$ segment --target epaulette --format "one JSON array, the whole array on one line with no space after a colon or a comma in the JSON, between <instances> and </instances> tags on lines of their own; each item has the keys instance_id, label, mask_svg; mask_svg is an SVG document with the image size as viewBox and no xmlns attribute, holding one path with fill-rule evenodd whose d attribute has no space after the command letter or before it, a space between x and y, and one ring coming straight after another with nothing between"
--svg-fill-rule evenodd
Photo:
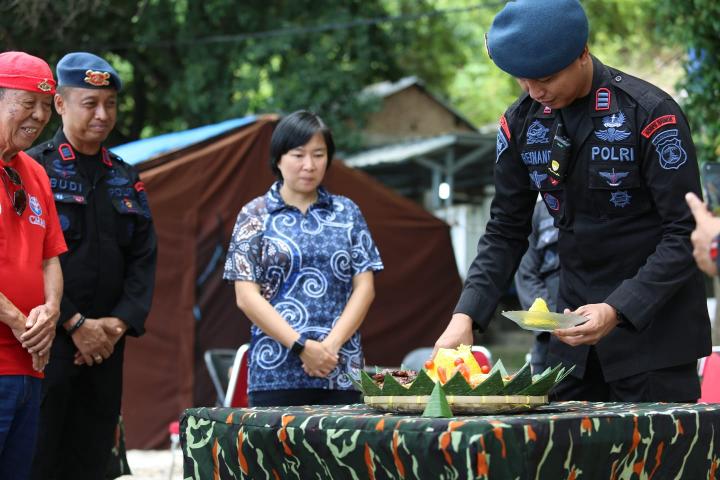
<instances>
[{"instance_id":1,"label":"epaulette","mask_svg":"<svg viewBox=\"0 0 720 480\"><path fill-rule=\"evenodd\" d=\"M516 112L521 106L529 100L528 109L530 104L534 101L532 99L527 92L523 92L515 101L514 103L509 106L505 112L506 116L510 116Z\"/></svg>"},{"instance_id":2,"label":"epaulette","mask_svg":"<svg viewBox=\"0 0 720 480\"><path fill-rule=\"evenodd\" d=\"M646 81L612 68L608 67L612 77L612 84L617 88L625 92L646 112L651 112L662 102L672 98L665 92L656 86Z\"/></svg>"},{"instance_id":3,"label":"epaulette","mask_svg":"<svg viewBox=\"0 0 720 480\"><path fill-rule=\"evenodd\" d=\"M55 150L55 146L54 141L50 140L45 142L40 143L26 150L25 149L25 153L40 162L46 153Z\"/></svg>"},{"instance_id":4,"label":"epaulette","mask_svg":"<svg viewBox=\"0 0 720 480\"><path fill-rule=\"evenodd\" d=\"M512 136L511 131L515 125L514 120L519 117L523 117L531 107L533 101L527 92L523 92L515 101L514 103L509 106L501 117L501 128L507 128L506 134L509 140ZM505 127L502 126L503 120L505 123Z\"/></svg>"}]
</instances>

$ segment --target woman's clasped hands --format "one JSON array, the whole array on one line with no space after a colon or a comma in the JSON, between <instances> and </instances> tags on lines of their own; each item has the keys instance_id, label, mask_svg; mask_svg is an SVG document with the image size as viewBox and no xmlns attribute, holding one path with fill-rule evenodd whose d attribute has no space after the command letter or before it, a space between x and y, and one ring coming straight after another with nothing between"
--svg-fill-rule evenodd
<instances>
[{"instance_id":1,"label":"woman's clasped hands","mask_svg":"<svg viewBox=\"0 0 720 480\"><path fill-rule=\"evenodd\" d=\"M313 340L306 340L305 347L300 355L305 373L312 377L327 377L337 366L339 357L337 351L328 343L324 341L320 342Z\"/></svg>"}]
</instances>

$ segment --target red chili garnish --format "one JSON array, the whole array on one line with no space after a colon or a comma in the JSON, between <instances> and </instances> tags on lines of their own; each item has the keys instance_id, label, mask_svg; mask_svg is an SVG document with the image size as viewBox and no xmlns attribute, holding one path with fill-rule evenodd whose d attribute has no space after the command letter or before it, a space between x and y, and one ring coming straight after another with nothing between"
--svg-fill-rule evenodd
<instances>
[{"instance_id":1,"label":"red chili garnish","mask_svg":"<svg viewBox=\"0 0 720 480\"><path fill-rule=\"evenodd\" d=\"M428 360L424 363L424 367L428 370L430 370L434 367L434 363L432 360Z\"/></svg>"},{"instance_id":2,"label":"red chili garnish","mask_svg":"<svg viewBox=\"0 0 720 480\"><path fill-rule=\"evenodd\" d=\"M460 364L464 363L464 359L461 357L459 357L455 359L454 364L456 366L460 365Z\"/></svg>"},{"instance_id":3,"label":"red chili garnish","mask_svg":"<svg viewBox=\"0 0 720 480\"><path fill-rule=\"evenodd\" d=\"M484 375L485 374L489 373L490 369L491 368L487 365L482 365L481 367L481 371Z\"/></svg>"},{"instance_id":4,"label":"red chili garnish","mask_svg":"<svg viewBox=\"0 0 720 480\"><path fill-rule=\"evenodd\" d=\"M447 379L446 372L444 367L438 367L437 369L437 373L440 381L442 384L446 383Z\"/></svg>"}]
</instances>

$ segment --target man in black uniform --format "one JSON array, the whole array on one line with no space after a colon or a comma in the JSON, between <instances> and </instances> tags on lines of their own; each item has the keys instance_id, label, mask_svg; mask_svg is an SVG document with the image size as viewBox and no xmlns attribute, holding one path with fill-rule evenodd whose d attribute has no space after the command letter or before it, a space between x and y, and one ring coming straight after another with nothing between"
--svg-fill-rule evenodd
<instances>
[{"instance_id":1,"label":"man in black uniform","mask_svg":"<svg viewBox=\"0 0 720 480\"><path fill-rule=\"evenodd\" d=\"M548 364L577 365L572 376L555 390L555 398L628 401L695 401L700 393L695 361L711 352L711 339L702 276L693 262L690 234L695 224L683 197L687 191L700 193L698 165L687 122L682 111L668 95L650 84L605 65L588 53L588 21L578 0L521 0L508 3L494 20L487 39L488 53L500 68L515 77L525 92L501 117L497 136L496 191L489 221L454 314L435 347L449 347L472 341L472 322L485 329L526 248L534 201L539 191L560 232L558 246L561 269L558 311L574 311L589 320L581 326L555 331L549 346Z\"/></svg>"},{"instance_id":2,"label":"man in black uniform","mask_svg":"<svg viewBox=\"0 0 720 480\"><path fill-rule=\"evenodd\" d=\"M125 334L139 336L144 332L144 322L150 308L156 261L156 239L143 185L134 169L104 147L103 143L115 125L117 98L122 83L116 72L105 60L89 53L77 52L64 56L57 65L58 86L54 104L64 123L52 140L40 144L27 152L45 168L49 176L62 228L69 250L61 259L65 282L57 334L51 353L52 361L46 369L41 407L40 427L33 471L34 479L100 479L104 477L114 440L114 433L120 411L124 339Z\"/></svg>"}]
</instances>

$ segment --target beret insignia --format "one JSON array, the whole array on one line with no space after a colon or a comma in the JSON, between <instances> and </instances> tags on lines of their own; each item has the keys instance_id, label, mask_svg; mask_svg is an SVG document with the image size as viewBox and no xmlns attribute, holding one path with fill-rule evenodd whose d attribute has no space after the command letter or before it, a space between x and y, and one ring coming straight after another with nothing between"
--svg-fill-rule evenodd
<instances>
[{"instance_id":1,"label":"beret insignia","mask_svg":"<svg viewBox=\"0 0 720 480\"><path fill-rule=\"evenodd\" d=\"M111 76L109 72L105 72L90 70L86 70L84 81L89 84L96 87L108 86L110 84L109 80L110 76Z\"/></svg>"}]
</instances>

